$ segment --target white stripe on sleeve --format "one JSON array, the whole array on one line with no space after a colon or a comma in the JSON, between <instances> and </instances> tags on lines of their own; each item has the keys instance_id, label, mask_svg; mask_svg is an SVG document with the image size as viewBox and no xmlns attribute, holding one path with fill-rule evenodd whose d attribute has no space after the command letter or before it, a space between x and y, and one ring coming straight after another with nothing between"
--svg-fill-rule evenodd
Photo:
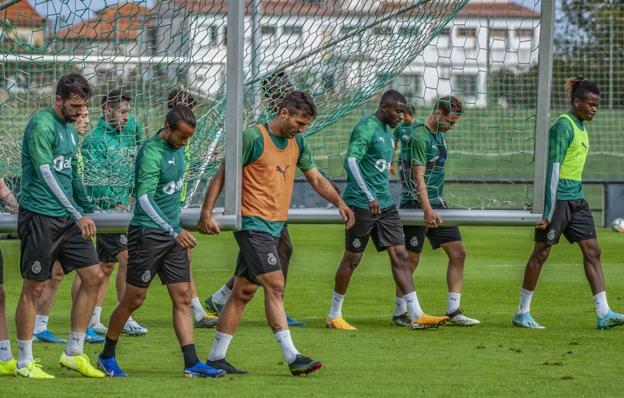
<instances>
[{"instance_id":1,"label":"white stripe on sleeve","mask_svg":"<svg viewBox=\"0 0 624 398\"><path fill-rule=\"evenodd\" d=\"M58 183L51 170L49 164L40 165L40 171L45 182L49 188L52 192L63 205L67 210L78 221L82 216L72 204L68 198L63 190Z\"/></svg>"},{"instance_id":2,"label":"white stripe on sleeve","mask_svg":"<svg viewBox=\"0 0 624 398\"><path fill-rule=\"evenodd\" d=\"M153 221L158 224L161 228L167 232L175 238L178 234L175 232L174 228L161 217L155 209L150 202L147 194L143 194L139 199L140 206Z\"/></svg>"},{"instance_id":3,"label":"white stripe on sleeve","mask_svg":"<svg viewBox=\"0 0 624 398\"><path fill-rule=\"evenodd\" d=\"M355 179L357 184L367 197L369 202L370 202L376 199L368 189L362 177L355 157L348 157L348 165L351 172Z\"/></svg>"},{"instance_id":4,"label":"white stripe on sleeve","mask_svg":"<svg viewBox=\"0 0 624 398\"><path fill-rule=\"evenodd\" d=\"M552 168L550 185L548 188L550 192L551 204L549 213L546 218L552 222L552 217L554 212L556 201L556 196L558 184L560 176L560 163L554 163Z\"/></svg>"}]
</instances>

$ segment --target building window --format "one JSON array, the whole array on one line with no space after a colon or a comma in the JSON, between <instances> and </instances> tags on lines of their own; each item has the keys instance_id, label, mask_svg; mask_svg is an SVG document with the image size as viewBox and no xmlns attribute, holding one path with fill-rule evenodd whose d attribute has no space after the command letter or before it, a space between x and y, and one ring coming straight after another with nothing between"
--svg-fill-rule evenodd
<instances>
[{"instance_id":1,"label":"building window","mask_svg":"<svg viewBox=\"0 0 624 398\"><path fill-rule=\"evenodd\" d=\"M377 26L373 28L373 34L377 36L388 36L393 34L393 28L390 26Z\"/></svg>"},{"instance_id":2,"label":"building window","mask_svg":"<svg viewBox=\"0 0 624 398\"><path fill-rule=\"evenodd\" d=\"M459 92L465 97L476 97L478 88L478 75L474 74L461 74L453 76L453 91Z\"/></svg>"},{"instance_id":3,"label":"building window","mask_svg":"<svg viewBox=\"0 0 624 398\"><path fill-rule=\"evenodd\" d=\"M277 30L275 26L267 25L262 25L260 28L262 46L267 47L269 47L275 44L276 38L276 32Z\"/></svg>"},{"instance_id":4,"label":"building window","mask_svg":"<svg viewBox=\"0 0 624 398\"><path fill-rule=\"evenodd\" d=\"M477 34L477 32L476 28L460 27L462 28L457 28L456 33L459 38L476 38Z\"/></svg>"},{"instance_id":5,"label":"building window","mask_svg":"<svg viewBox=\"0 0 624 398\"><path fill-rule=\"evenodd\" d=\"M419 30L417 26L409 25L405 25L400 27L399 26L398 33L400 36L418 36Z\"/></svg>"},{"instance_id":6,"label":"building window","mask_svg":"<svg viewBox=\"0 0 624 398\"><path fill-rule=\"evenodd\" d=\"M451 29L449 28L444 28L440 33L438 37L437 47L443 49L447 49L451 47Z\"/></svg>"},{"instance_id":7,"label":"building window","mask_svg":"<svg viewBox=\"0 0 624 398\"><path fill-rule=\"evenodd\" d=\"M200 37L199 42L202 47L206 47L213 48L217 47L218 43L218 27L214 25L203 25L201 28L201 32L198 33Z\"/></svg>"},{"instance_id":8,"label":"building window","mask_svg":"<svg viewBox=\"0 0 624 398\"><path fill-rule=\"evenodd\" d=\"M422 92L423 82L422 76L418 74L400 74L396 79L396 85L397 90L401 92L405 96L409 103L413 103L415 98L422 96Z\"/></svg>"},{"instance_id":9,"label":"building window","mask_svg":"<svg viewBox=\"0 0 624 398\"><path fill-rule=\"evenodd\" d=\"M286 44L289 46L299 46L303 44L303 30L301 26L284 26L283 31L283 35L285 36Z\"/></svg>"},{"instance_id":10,"label":"building window","mask_svg":"<svg viewBox=\"0 0 624 398\"><path fill-rule=\"evenodd\" d=\"M534 31L531 29L521 28L523 29L517 29L516 31L516 35L521 41L524 40L531 40L533 39Z\"/></svg>"},{"instance_id":11,"label":"building window","mask_svg":"<svg viewBox=\"0 0 624 398\"><path fill-rule=\"evenodd\" d=\"M508 39L507 35L508 33L507 29L503 28L490 28L490 44L492 48L497 49L504 49L507 47Z\"/></svg>"}]
</instances>

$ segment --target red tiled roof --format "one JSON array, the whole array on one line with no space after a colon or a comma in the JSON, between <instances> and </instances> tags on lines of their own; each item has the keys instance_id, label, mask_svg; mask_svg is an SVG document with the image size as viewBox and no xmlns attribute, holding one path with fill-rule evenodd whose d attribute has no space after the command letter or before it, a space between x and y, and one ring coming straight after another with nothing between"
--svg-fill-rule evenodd
<instances>
[{"instance_id":1,"label":"red tiled roof","mask_svg":"<svg viewBox=\"0 0 624 398\"><path fill-rule=\"evenodd\" d=\"M46 19L36 11L28 1L23 0L8 7L0 12L0 21L7 21L12 25L19 27L45 27Z\"/></svg>"},{"instance_id":2,"label":"red tiled roof","mask_svg":"<svg viewBox=\"0 0 624 398\"><path fill-rule=\"evenodd\" d=\"M81 39L111 41L112 40L136 40L144 28L145 22L143 17L149 15L149 9L141 5L130 3L126 3L120 5L110 6L98 11L94 17L84 22L79 23L67 28L60 30L55 36L61 39Z\"/></svg>"},{"instance_id":3,"label":"red tiled roof","mask_svg":"<svg viewBox=\"0 0 624 398\"><path fill-rule=\"evenodd\" d=\"M340 7L339 3L329 0L318 3L300 0L264 0L262 4L262 13L272 15L288 14L297 15L336 16L357 15L363 12L349 11ZM461 16L471 16L519 18L539 18L539 13L535 10L511 2L487 0L483 2L470 2L457 14ZM227 0L172 0L177 7L184 7L194 13L223 14L227 13ZM378 13L390 13L406 6L410 2L392 2L388 1L381 4L378 9ZM245 0L247 14L251 9L251 0ZM436 11L441 3L435 3ZM411 13L418 13L417 9Z\"/></svg>"}]
</instances>

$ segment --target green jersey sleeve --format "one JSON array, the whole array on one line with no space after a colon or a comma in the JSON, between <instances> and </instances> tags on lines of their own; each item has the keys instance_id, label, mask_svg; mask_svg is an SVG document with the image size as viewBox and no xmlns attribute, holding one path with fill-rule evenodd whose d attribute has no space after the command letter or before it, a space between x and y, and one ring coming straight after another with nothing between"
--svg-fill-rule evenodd
<instances>
[{"instance_id":1,"label":"green jersey sleeve","mask_svg":"<svg viewBox=\"0 0 624 398\"><path fill-rule=\"evenodd\" d=\"M567 119L561 118L552 126L549 132L549 144L545 199L544 212L544 219L551 221L552 216L556 202L557 187L559 182L559 173L561 164L564 162L567 151L574 138L574 132L573 127Z\"/></svg>"},{"instance_id":2,"label":"green jersey sleeve","mask_svg":"<svg viewBox=\"0 0 624 398\"><path fill-rule=\"evenodd\" d=\"M161 154L157 149L150 146L144 146L142 156L138 159L136 167L137 178L136 195L139 201L139 205L152 220L164 230L173 236L176 237L182 228L175 225L170 218L166 216L155 201L155 195L159 183L161 170L160 162Z\"/></svg>"},{"instance_id":3,"label":"green jersey sleeve","mask_svg":"<svg viewBox=\"0 0 624 398\"><path fill-rule=\"evenodd\" d=\"M312 152L309 146L302 135L300 133L294 137L299 148L299 156L297 166L303 173L316 168L313 158Z\"/></svg>"},{"instance_id":4,"label":"green jersey sleeve","mask_svg":"<svg viewBox=\"0 0 624 398\"><path fill-rule=\"evenodd\" d=\"M418 130L415 130L410 139L409 144L409 148L411 160L411 166L426 166L427 162L427 143L426 136L417 133Z\"/></svg>"},{"instance_id":5,"label":"green jersey sleeve","mask_svg":"<svg viewBox=\"0 0 624 398\"><path fill-rule=\"evenodd\" d=\"M258 159L261 155L264 149L264 143L263 145L262 135L257 127L251 127L244 130L243 134L242 153L243 151L242 160L242 164L245 165L249 164Z\"/></svg>"},{"instance_id":6,"label":"green jersey sleeve","mask_svg":"<svg viewBox=\"0 0 624 398\"><path fill-rule=\"evenodd\" d=\"M351 135L349 146L347 151L346 158L354 158L357 160L361 160L364 156L368 150L370 144L373 138L373 130L371 129L362 128L360 123L353 131Z\"/></svg>"}]
</instances>

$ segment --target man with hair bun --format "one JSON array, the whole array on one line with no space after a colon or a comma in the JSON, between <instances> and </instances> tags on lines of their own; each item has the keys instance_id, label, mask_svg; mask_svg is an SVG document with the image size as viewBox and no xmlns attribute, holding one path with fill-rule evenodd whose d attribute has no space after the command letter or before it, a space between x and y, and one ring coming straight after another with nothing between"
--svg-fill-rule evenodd
<instances>
[{"instance_id":1,"label":"man with hair bun","mask_svg":"<svg viewBox=\"0 0 624 398\"><path fill-rule=\"evenodd\" d=\"M600 259L601 249L597 241L596 231L591 211L583 193L582 175L589 148L589 140L585 123L591 121L597 113L600 101L600 93L596 84L578 75L567 79L566 86L571 102L570 110L559 117L549 130L549 147L545 199L543 219L536 226L534 248L525 268L524 278L518 310L512 321L513 326L528 328L541 329L545 328L531 316L530 305L540 272L550 253L552 246L558 243L562 234L571 243L578 243L582 253L585 273L591 288L596 312L598 329L605 329L624 324L624 315L615 312L610 309L606 298L604 277Z\"/></svg>"}]
</instances>

